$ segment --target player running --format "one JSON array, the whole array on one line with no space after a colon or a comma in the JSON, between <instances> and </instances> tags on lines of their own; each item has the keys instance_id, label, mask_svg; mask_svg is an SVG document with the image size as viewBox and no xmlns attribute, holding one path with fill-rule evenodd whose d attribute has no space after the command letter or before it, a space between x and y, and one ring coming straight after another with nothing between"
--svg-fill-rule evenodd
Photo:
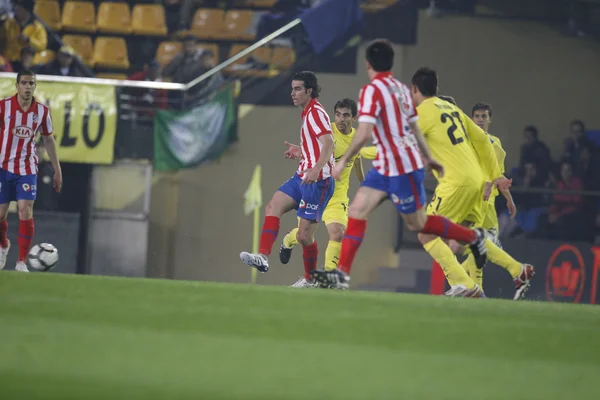
<instances>
[{"instance_id":1,"label":"player running","mask_svg":"<svg viewBox=\"0 0 600 400\"><path fill-rule=\"evenodd\" d=\"M261 233L258 254L240 252L240 258L245 264L263 273L269 270L268 258L279 232L281 216L293 209L297 209L297 214L300 220L297 236L298 243L302 243L305 274L310 276L310 272L316 269L318 249L314 236L317 225L322 219L323 212L334 192L335 184L331 174L333 163L334 142L329 117L318 100L321 89L315 74L309 71L295 73L291 83L292 89L291 96L294 104L302 107L302 123L300 133L300 144L302 152L302 159L299 163L296 174L281 186L275 193L265 208L265 217Z\"/></svg>"},{"instance_id":2,"label":"player running","mask_svg":"<svg viewBox=\"0 0 600 400\"><path fill-rule=\"evenodd\" d=\"M510 183L502 174L493 146L485 132L463 113L456 105L437 97L438 77L434 70L427 68L420 68L412 77L413 97L420 115L419 125L435 157L441 160L446 167L446 174L442 177L436 175L438 182L433 198L426 211L431 215L442 215L457 223L472 226L480 226L483 220L485 210L486 186L488 180L503 190L507 189ZM481 287L480 283L474 281L458 263L455 257L446 257L439 255L435 259L442 268L451 287L447 294L452 295L472 286ZM489 259L500 260L510 256L489 240L485 240ZM424 246L436 252L441 240L430 235L419 234L419 238ZM479 269L485 264L473 260ZM520 270L522 264L515 262Z\"/></svg>"},{"instance_id":3,"label":"player running","mask_svg":"<svg viewBox=\"0 0 600 400\"><path fill-rule=\"evenodd\" d=\"M16 83L17 94L13 96L0 101L0 159L2 163L0 169L0 269L4 268L10 247L10 242L7 237L8 224L6 220L10 201L17 201L17 205L20 222L18 237L19 253L15 270L23 272L28 272L26 261L34 233L33 206L36 198L37 180L37 165L38 161L35 142L38 132L41 133L45 148L54 169L54 186L56 191L60 192L62 185L62 173L58 157L56 143L53 135L53 127L49 107L36 101L34 94L36 87L36 76L32 71L23 70L17 74Z\"/></svg>"},{"instance_id":4,"label":"player running","mask_svg":"<svg viewBox=\"0 0 600 400\"><path fill-rule=\"evenodd\" d=\"M348 162L356 154L371 135L377 148L377 157L373 164L375 168L370 170L350 205L348 226L343 239L339 268L331 271L318 270L312 275L322 283L345 289L349 284L352 263L365 234L368 216L385 198L390 198L411 230L444 237L469 244L476 257L485 260L484 230L472 230L454 223L443 217L425 214L424 167L433 169L442 177L444 169L432 156L417 123L418 116L408 88L391 75L394 58L394 52L390 42L386 40L375 40L366 49L367 72L371 82L361 89L359 104L359 125L352 143L332 172L337 180ZM473 284L454 296L480 297L484 294L479 287ZM444 256L455 258L450 248L441 239L437 248L445 247L445 253L439 250ZM469 279L461 266L456 266Z\"/></svg>"},{"instance_id":5,"label":"player running","mask_svg":"<svg viewBox=\"0 0 600 400\"><path fill-rule=\"evenodd\" d=\"M361 158L363 154L369 158L375 158L376 148L361 148L361 152L349 160L341 175L340 181L336 181L334 193L325 210L322 218L328 231L329 241L325 253L325 270L334 270L337 266L341 248L341 244L348 220L348 207L349 201L348 194L352 169L361 183L364 179L364 172ZM332 129L335 144L334 157L337 163L349 146L356 132L353 126L357 119L357 106L355 101L348 98L338 100L334 107L335 120ZM279 252L279 257L282 264L288 264L294 246L298 244L297 236L298 228L294 229L284 236ZM288 149L285 153L285 157L300 160L302 156L300 147L286 142ZM309 274L305 274L291 287L314 287L315 283Z\"/></svg>"},{"instance_id":6,"label":"player running","mask_svg":"<svg viewBox=\"0 0 600 400\"><path fill-rule=\"evenodd\" d=\"M505 252L499 252L489 251L488 256L489 260L507 270L511 275L513 279L515 287L514 301L522 299L530 286L530 281L533 277L535 273L533 265L528 264L524 264L517 261ZM499 225L495 205L495 200L499 193L503 195L507 202L507 208L511 217L514 218L518 212L509 189L499 190L490 186L491 190L489 198L484 202L483 209L483 221L481 225L487 232L490 239L500 248L502 247L498 237ZM474 122L487 134L493 146L494 151L501 173L504 173L504 165L506 154L499 138L489 133L489 126L492 121L492 109L490 105L483 103L478 103L473 106L471 116ZM463 263L463 267L474 281L482 287L482 281L483 269L477 267L471 254L469 254L467 258Z\"/></svg>"}]
</instances>

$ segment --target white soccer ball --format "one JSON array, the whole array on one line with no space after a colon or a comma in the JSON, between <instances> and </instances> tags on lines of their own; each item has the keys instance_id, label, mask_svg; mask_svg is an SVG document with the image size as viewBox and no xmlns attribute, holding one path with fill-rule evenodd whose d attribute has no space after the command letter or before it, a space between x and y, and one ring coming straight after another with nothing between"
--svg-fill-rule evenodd
<instances>
[{"instance_id":1,"label":"white soccer ball","mask_svg":"<svg viewBox=\"0 0 600 400\"><path fill-rule=\"evenodd\" d=\"M57 248L53 245L48 243L41 243L33 246L30 250L28 256L29 265L33 268L38 271L48 271L56 266L58 262L59 258L58 252Z\"/></svg>"}]
</instances>

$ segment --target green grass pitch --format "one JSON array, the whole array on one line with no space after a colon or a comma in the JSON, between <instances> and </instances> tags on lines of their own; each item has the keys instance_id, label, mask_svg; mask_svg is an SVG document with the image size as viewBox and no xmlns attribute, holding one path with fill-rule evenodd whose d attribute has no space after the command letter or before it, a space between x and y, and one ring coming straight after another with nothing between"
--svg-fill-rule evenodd
<instances>
[{"instance_id":1,"label":"green grass pitch","mask_svg":"<svg viewBox=\"0 0 600 400\"><path fill-rule=\"evenodd\" d=\"M264 400L287 399L501 399L552 400L600 398L600 307L551 303L447 298L417 295L297 289L277 287L33 273L28 274L5 271L0 272L0 398L13 400L56 399L144 399L249 399Z\"/></svg>"}]
</instances>

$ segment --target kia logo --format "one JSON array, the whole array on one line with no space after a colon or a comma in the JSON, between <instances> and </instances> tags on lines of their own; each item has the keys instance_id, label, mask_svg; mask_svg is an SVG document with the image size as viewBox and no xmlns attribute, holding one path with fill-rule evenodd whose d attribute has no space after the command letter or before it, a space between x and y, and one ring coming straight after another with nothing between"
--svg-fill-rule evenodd
<instances>
[{"instance_id":1,"label":"kia logo","mask_svg":"<svg viewBox=\"0 0 600 400\"><path fill-rule=\"evenodd\" d=\"M14 127L12 132L14 136L16 136L22 138L27 138L33 136L33 130L26 126L17 126L15 127Z\"/></svg>"}]
</instances>

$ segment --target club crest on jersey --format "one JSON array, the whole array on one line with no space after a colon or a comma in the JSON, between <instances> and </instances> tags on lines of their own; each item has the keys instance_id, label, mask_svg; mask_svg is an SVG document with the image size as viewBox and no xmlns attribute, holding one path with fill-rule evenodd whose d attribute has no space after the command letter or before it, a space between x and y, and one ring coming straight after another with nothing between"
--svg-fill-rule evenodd
<instances>
[{"instance_id":1,"label":"club crest on jersey","mask_svg":"<svg viewBox=\"0 0 600 400\"><path fill-rule=\"evenodd\" d=\"M33 118L32 116L33 122L37 122L38 118L38 115L37 114L33 114Z\"/></svg>"},{"instance_id":2,"label":"club crest on jersey","mask_svg":"<svg viewBox=\"0 0 600 400\"><path fill-rule=\"evenodd\" d=\"M13 135L21 138L25 138L33 136L33 130L30 128L26 126L15 126L12 131Z\"/></svg>"}]
</instances>

